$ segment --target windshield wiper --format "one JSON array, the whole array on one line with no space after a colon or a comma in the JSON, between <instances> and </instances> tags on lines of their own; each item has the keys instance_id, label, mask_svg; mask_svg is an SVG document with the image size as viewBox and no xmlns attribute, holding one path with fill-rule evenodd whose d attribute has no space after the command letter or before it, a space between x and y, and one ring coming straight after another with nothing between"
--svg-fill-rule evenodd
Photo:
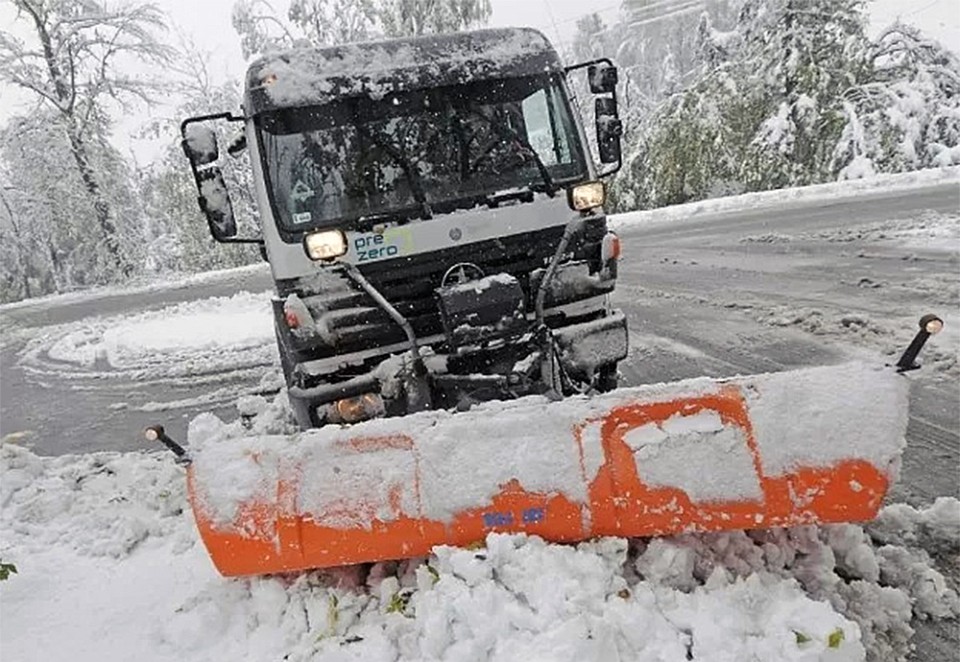
<instances>
[{"instance_id":1,"label":"windshield wiper","mask_svg":"<svg viewBox=\"0 0 960 662\"><path fill-rule=\"evenodd\" d=\"M419 203L424 219L428 220L432 218L432 210L427 200L422 181L416 168L410 163L409 159L392 145L376 136L363 124L357 123L357 130L384 150L388 156L402 169L408 180L415 200Z\"/></svg>"},{"instance_id":2,"label":"windshield wiper","mask_svg":"<svg viewBox=\"0 0 960 662\"><path fill-rule=\"evenodd\" d=\"M489 124L502 138L514 140L518 144L534 159L537 169L545 185L546 192L550 198L555 197L557 188L547 167L540 156L528 141L524 138L514 129L507 125L491 121L486 118Z\"/></svg>"},{"instance_id":3,"label":"windshield wiper","mask_svg":"<svg viewBox=\"0 0 960 662\"><path fill-rule=\"evenodd\" d=\"M546 187L546 191L549 197L556 197L557 188L548 169L540 156L528 141L519 136L516 132L511 129L510 132L514 134L516 140L533 158Z\"/></svg>"},{"instance_id":4,"label":"windshield wiper","mask_svg":"<svg viewBox=\"0 0 960 662\"><path fill-rule=\"evenodd\" d=\"M350 221L355 224L356 229L360 231L369 231L384 222L400 221L404 221L423 213L423 207L419 205L406 207L396 210L381 212L374 212L356 217Z\"/></svg>"}]
</instances>

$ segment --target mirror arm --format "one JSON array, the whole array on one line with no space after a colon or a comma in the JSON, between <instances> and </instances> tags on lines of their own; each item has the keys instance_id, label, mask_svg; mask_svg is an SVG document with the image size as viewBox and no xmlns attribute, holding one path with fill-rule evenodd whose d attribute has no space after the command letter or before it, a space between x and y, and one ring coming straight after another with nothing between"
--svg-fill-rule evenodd
<instances>
[{"instance_id":1,"label":"mirror arm","mask_svg":"<svg viewBox=\"0 0 960 662\"><path fill-rule=\"evenodd\" d=\"M607 170L597 173L597 178L602 179L611 176L616 173L621 169L622 165L622 157L621 160Z\"/></svg>"},{"instance_id":2,"label":"mirror arm","mask_svg":"<svg viewBox=\"0 0 960 662\"><path fill-rule=\"evenodd\" d=\"M566 75L573 71L593 65L600 64L606 64L612 67L615 65L611 59L605 57L597 59L583 62L567 66L563 69Z\"/></svg>"},{"instance_id":3,"label":"mirror arm","mask_svg":"<svg viewBox=\"0 0 960 662\"><path fill-rule=\"evenodd\" d=\"M221 113L216 113L190 117L183 120L180 125L181 136L186 136L186 127L190 124L209 120L222 119L233 122L240 122L244 121L244 116L236 116L229 112L219 112Z\"/></svg>"}]
</instances>

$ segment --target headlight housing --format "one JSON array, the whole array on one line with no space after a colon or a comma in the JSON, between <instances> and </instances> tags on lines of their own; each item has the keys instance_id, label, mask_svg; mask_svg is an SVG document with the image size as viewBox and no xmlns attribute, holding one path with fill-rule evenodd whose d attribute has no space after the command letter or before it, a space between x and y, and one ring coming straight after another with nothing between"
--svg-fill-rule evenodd
<instances>
[{"instance_id":1,"label":"headlight housing","mask_svg":"<svg viewBox=\"0 0 960 662\"><path fill-rule=\"evenodd\" d=\"M303 241L306 253L312 260L332 260L343 255L347 252L347 242L344 233L340 230L325 230L306 234Z\"/></svg>"},{"instance_id":2,"label":"headlight housing","mask_svg":"<svg viewBox=\"0 0 960 662\"><path fill-rule=\"evenodd\" d=\"M603 206L605 199L605 187L603 183L598 181L594 181L573 186L568 189L568 202L571 208L577 211L585 211L593 208Z\"/></svg>"}]
</instances>

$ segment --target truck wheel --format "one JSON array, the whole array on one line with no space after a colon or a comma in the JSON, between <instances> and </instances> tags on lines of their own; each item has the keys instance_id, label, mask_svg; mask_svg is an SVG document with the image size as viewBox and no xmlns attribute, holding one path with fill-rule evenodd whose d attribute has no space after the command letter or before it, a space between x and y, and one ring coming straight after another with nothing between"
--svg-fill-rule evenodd
<instances>
[{"instance_id":1,"label":"truck wheel","mask_svg":"<svg viewBox=\"0 0 960 662\"><path fill-rule=\"evenodd\" d=\"M596 369L594 377L594 388L599 392L603 393L615 390L618 386L619 378L619 374L616 363L600 366Z\"/></svg>"}]
</instances>

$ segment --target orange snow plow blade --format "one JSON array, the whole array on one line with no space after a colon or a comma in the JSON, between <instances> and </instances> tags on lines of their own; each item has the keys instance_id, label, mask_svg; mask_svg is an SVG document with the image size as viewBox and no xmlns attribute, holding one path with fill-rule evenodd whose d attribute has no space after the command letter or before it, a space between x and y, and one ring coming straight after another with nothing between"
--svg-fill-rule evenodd
<instances>
[{"instance_id":1,"label":"orange snow plow blade","mask_svg":"<svg viewBox=\"0 0 960 662\"><path fill-rule=\"evenodd\" d=\"M401 418L376 420L346 428L331 426L293 436L192 439L187 485L198 528L217 568L224 576L272 573L427 555L436 544L464 545L483 540L489 531L532 533L550 541L571 542L599 536L651 536L693 532L776 527L821 522L862 521L874 518L898 467L907 423L907 380L891 370L854 364L722 380L697 379L661 385L622 389L602 395L549 402L536 398L490 403L465 413L429 412Z\"/></svg>"}]
</instances>

